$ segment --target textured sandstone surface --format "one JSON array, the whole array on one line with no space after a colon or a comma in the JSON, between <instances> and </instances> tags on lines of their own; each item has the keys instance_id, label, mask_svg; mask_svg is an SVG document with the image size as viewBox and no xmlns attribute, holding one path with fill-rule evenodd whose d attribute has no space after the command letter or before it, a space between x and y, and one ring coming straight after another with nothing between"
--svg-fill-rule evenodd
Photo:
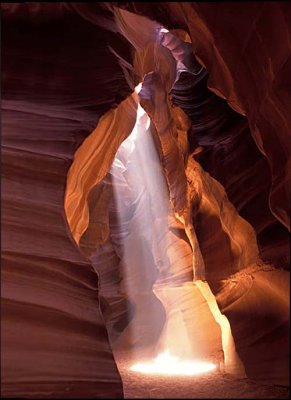
<instances>
[{"instance_id":1,"label":"textured sandstone surface","mask_svg":"<svg viewBox=\"0 0 291 400\"><path fill-rule=\"evenodd\" d=\"M206 356L219 362L227 357L223 329L203 293L203 284L193 285L193 279L206 278L221 312L227 317L233 338L232 351L248 377L267 384L289 385L289 268L290 256L288 236L290 192L290 96L287 89L290 80L290 5L281 3L224 4L183 3L107 3L3 4L2 188L3 192L2 347L2 390L4 396L120 398L123 394L122 382L113 356L112 347L126 387L125 396L162 396L172 385L157 382L157 391L149 392L134 376L125 372L129 356L154 355L165 348L172 348L184 355L185 346L178 346L171 332L175 332L179 344L185 342L193 356ZM149 132L160 156L158 161L141 148L130 156L119 146L129 135L136 121L138 95L130 93L142 79L144 84L139 97L151 120ZM147 181L140 179L135 187L131 173L143 175L147 168L135 167L138 156L148 160L148 169L165 176L150 190L167 193L162 202L150 205ZM226 383L250 397L259 393L216 375L212 382ZM194 395L206 395L207 378ZM192 389L186 382L184 397L191 397ZM128 379L132 380L138 395L128 388ZM172 32L160 35L161 23ZM269 398L281 395L274 390Z\"/></svg>"},{"instance_id":2,"label":"textured sandstone surface","mask_svg":"<svg viewBox=\"0 0 291 400\"><path fill-rule=\"evenodd\" d=\"M139 74L146 74L139 97L152 120L151 130L159 143L158 147L169 191L169 195L174 213L181 217L182 224L177 221L164 230L160 240L151 234L161 219L167 220L171 212L166 203L161 210L140 226L139 217L149 216L147 194L151 182L137 182L139 189L137 193L132 185L129 164L134 162L127 153L129 145L124 143L118 151L116 165L111 171L120 196L114 209L106 204L102 208L101 197L97 193L109 193L112 180L107 178L93 189L97 196L90 196L88 203L90 210L87 230L81 239L82 247L90 251L91 238L98 238L97 229L105 229L104 221L108 221L110 228L101 240L95 242L96 254L92 259L101 280L101 294L107 307L106 312L111 338L118 338L117 325L119 328L126 313L124 296L118 293L118 285L111 283L106 276L110 270L122 278L120 285L125 286L125 295L134 308L133 318L114 348L150 345L155 349L174 348L169 333L184 321L186 328L178 343L194 342L204 355L209 351L220 352L221 345L212 350L211 340L221 341L219 330L214 335L216 323L208 307L196 315L194 310L201 302L201 295L191 284L194 273L195 279L204 269L204 264L192 223L193 214L190 205L194 202L194 207L200 207L201 199L206 199L203 213L214 213L221 223L232 246L233 260L228 266L231 271L236 271L257 260L258 256L255 235L251 227L239 217L234 207L229 203L222 187L214 180L202 178L203 171L195 166L195 162L190 156L186 173L187 148L186 133L188 126L187 119L181 110L170 105L166 96L172 85L167 81L168 90L157 75L148 74L149 63L160 68L159 55L165 68L159 71L160 76L164 72L170 76L174 76L170 69L175 67L170 52L160 50L152 61L150 49L158 45L151 45L152 38L148 37L145 50L136 45ZM147 319L146 315L155 314L159 304L152 294L152 290L160 300L166 312L166 321L158 345L155 344L162 330L161 319L151 326L151 318ZM154 257L152 281L147 282L147 270L150 270L149 257L144 265L139 257L139 252L145 252L145 242L150 245L149 250ZM77 163L85 164L83 159L87 153L82 149L87 145L85 141L79 151L70 172L72 181L77 170ZM128 13L121 13L123 33L131 40L137 33L132 30L132 25L126 26ZM110 224L112 214L118 216L129 208L122 219L121 226ZM180 233L173 242L171 229L175 230L177 224L184 235L184 241ZM163 265L163 257L159 260L159 249L166 249L167 265ZM206 313L206 330L201 330L197 321L202 321ZM116 262L114 251L120 260L118 267L109 266L109 260ZM183 241L189 242L186 254L182 256ZM118 133L113 125L107 131L108 136ZM213 336L200 336L201 331L212 333ZM104 241L108 238L106 249L106 257L104 260ZM103 129L101 122L95 130L95 134ZM176 351L180 351L184 355L183 344L179 350L176 344ZM98 163L98 151L92 154ZM143 245L138 239L142 231ZM122 113L127 121L126 107ZM141 154L145 151L142 147L136 152ZM133 294L129 292L129 287L135 287ZM145 168L151 169L151 159ZM217 198L212 190L221 193ZM127 247L131 249L129 254L125 254ZM125 274L126 267L130 269L129 274ZM136 169L141 160L137 158ZM122 105L114 112L118 114ZM189 314L183 312L180 310L189 310ZM184 260L179 263L177 256ZM172 220L176 221L173 213Z\"/></svg>"},{"instance_id":3,"label":"textured sandstone surface","mask_svg":"<svg viewBox=\"0 0 291 400\"><path fill-rule=\"evenodd\" d=\"M124 95L129 90L115 59L106 49L107 31L87 23L75 12L61 3L36 5L4 5L2 16L2 57L2 168L2 313L1 340L2 396L47 398L74 397L120 398L122 394L122 384L114 361L98 299L98 279L91 264L81 254L73 239L67 223L64 208L64 196L68 170L78 146L96 125L100 114L113 105L118 87L124 86ZM84 41L84 36L91 40Z\"/></svg>"},{"instance_id":4,"label":"textured sandstone surface","mask_svg":"<svg viewBox=\"0 0 291 400\"><path fill-rule=\"evenodd\" d=\"M272 184L269 197L271 210L279 221L285 226L290 228L290 187L290 134L289 130L290 122L288 85L290 85L290 41L285 39L290 37L290 27L291 9L289 4L283 2L271 3L253 3L246 7L243 3L225 4L222 10L219 3L215 4L182 2L178 3L169 3L165 2L154 7L150 4L136 4L125 7L148 16L164 25L167 29L178 28L187 30L191 38L193 51L198 60L206 67L209 74L208 87L221 97L227 100L231 107L248 117L251 132L259 149L267 158L271 170ZM281 29L271 29L275 26Z\"/></svg>"},{"instance_id":5,"label":"textured sandstone surface","mask_svg":"<svg viewBox=\"0 0 291 400\"><path fill-rule=\"evenodd\" d=\"M288 233L285 227L289 225L290 183L290 141L287 92L279 88L287 87L290 74L286 73L290 56L290 44L285 38L291 35L286 21L290 20L290 7L285 3L252 4L248 9L239 4L229 4L223 10L219 8L219 18L217 18L219 5L191 3L162 3L157 6L137 4L125 7L135 12L141 13L164 24L165 28L181 28L189 31L195 56L208 72L196 79L194 87L181 82L179 90L173 89L173 99L192 119L192 134L187 134L191 145L195 150L195 157L211 175L222 183L230 199L241 214L256 230L261 259L276 266L280 281L287 279L281 268L289 268L290 256ZM233 294L228 296L228 301L233 302L232 313L228 307L224 313L237 325L239 320L241 329L234 329L234 338L249 374L253 378L280 383L289 381L289 369L286 362L289 356L289 346L287 336L289 329L289 286L280 285L280 295L286 303L278 305L278 314L283 315L282 324L276 335L269 335L269 320L271 314L266 302L270 298L276 304L277 291L273 286L271 267L262 283L262 289L252 288L253 296L245 296L244 312L252 315L253 302L260 301L264 306L260 307L262 322L257 331L248 329L251 325L247 318L240 319L240 307ZM231 274L232 258L236 251L221 225L221 214L218 218L198 208L195 217L196 233L207 269L214 274L210 287L218 294L223 273ZM202 90L206 78L208 88L229 102L233 109L248 117L249 128L243 117L236 117L226 110L224 103ZM276 26L280 19L282 27L274 33L270 26ZM281 360L280 372L276 372L277 358ZM244 334L248 332L249 342L244 341ZM261 371L255 366L260 358ZM254 270L260 270L260 261ZM255 146L250 136L249 131L255 140ZM235 33L239 26L240 34ZM198 143L202 147L195 149ZM268 351L269 357L263 357ZM260 335L260 342L255 338Z\"/></svg>"}]
</instances>

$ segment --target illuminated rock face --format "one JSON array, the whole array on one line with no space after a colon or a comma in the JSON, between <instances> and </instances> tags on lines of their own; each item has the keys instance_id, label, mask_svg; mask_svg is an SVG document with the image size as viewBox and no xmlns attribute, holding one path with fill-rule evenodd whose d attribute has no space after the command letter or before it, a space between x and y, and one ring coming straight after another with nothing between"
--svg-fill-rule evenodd
<instances>
[{"instance_id":1,"label":"illuminated rock face","mask_svg":"<svg viewBox=\"0 0 291 400\"><path fill-rule=\"evenodd\" d=\"M252 224L256 230L262 255L266 261L274 263L279 267L289 268L290 253L287 227L290 223L290 127L289 98L286 89L290 84L290 49L285 39L290 36L290 26L286 22L290 16L290 7L283 3L267 3L262 8L258 2L250 5L228 3L221 8L220 4L212 5L196 3L161 3L157 6L135 3L133 12L138 12L161 23L168 29L176 28L185 29L191 37L193 51L196 57L208 71L209 75L193 87L194 77L190 76L180 84L183 89L176 104L181 106L184 101L192 118L195 135L191 140L205 146L205 154L201 153L201 162L204 168L223 184L231 200L244 218ZM233 109L247 116L248 122L231 112L224 102L208 94L202 87L206 85L205 79L209 88L228 102ZM280 29L273 30L269 27L280 25ZM126 5L127 9L133 11L133 6ZM250 137L250 133L255 142Z\"/></svg>"},{"instance_id":2,"label":"illuminated rock face","mask_svg":"<svg viewBox=\"0 0 291 400\"><path fill-rule=\"evenodd\" d=\"M278 268L267 267L262 273L259 266L245 270L246 281L239 275L233 278L236 290L230 291L232 279L228 279L233 261L233 243L225 233L220 216L216 216L198 207L195 214L194 223L209 280L221 307L235 328L233 332L236 344L249 376L266 382L287 383L289 378L289 345L287 332L289 332L289 284L283 284L289 272L280 271L281 267L289 269L290 255L288 232L290 209L290 138L289 99L285 89L290 83L290 49L284 38L290 36L290 28L285 19L290 17L290 7L284 4L249 5L229 4L225 7L194 3L161 3L153 8L150 4L137 4L133 10L160 22L169 29L178 27L189 31L195 56L207 69L204 79L211 90L226 100L237 111L247 116L249 122L227 110L226 104L203 90L203 78L198 76L196 85L180 82L180 90L176 87L173 91L174 101L183 108L192 120L192 131L195 135L188 134L192 149L198 144L202 147L195 157L210 174L222 183L231 201L240 213L255 228L262 260ZM277 305L277 312L270 311L269 298ZM251 331L259 314L260 316L257 332ZM269 27L278 25L279 20L281 28L273 34ZM228 287L220 297L218 293L224 285L222 276ZM269 319L275 322L273 329L269 329ZM188 75L187 79L194 81L193 76ZM132 10L130 5L121 6Z\"/></svg>"},{"instance_id":3,"label":"illuminated rock face","mask_svg":"<svg viewBox=\"0 0 291 400\"><path fill-rule=\"evenodd\" d=\"M134 86L153 70L153 40L158 24L144 19L142 23L133 14L123 21L121 11L115 10L116 24L112 20L111 4L59 5L4 5L3 32L3 194L3 337L3 395L36 397L71 397L122 397L122 386L109 343L104 321L112 341L128 348L127 335L133 323L138 324L140 343L147 337L147 346L172 346L173 338L164 334L163 327L180 321L175 312L183 309L182 319L187 320L188 334L197 340L199 352L193 355L211 356L221 350L221 331L207 303L192 282L196 271L202 271L216 297L217 304L229 321L237 352L249 377L268 383L288 384L289 363L289 272L279 269L288 265L287 237L288 207L289 118L287 85L290 49L284 45L289 31L282 15L288 15L288 6L277 4L239 6L229 5L173 3L151 5L135 4L136 9L171 28L188 29L195 55L208 71L202 71L187 85L187 72L181 74L172 91L172 99L192 120L187 144L187 116L173 107L167 95L176 78L177 61L181 55L174 39L164 42L158 53L163 55L159 73L164 87L157 97L157 103L143 102L152 120L153 133L164 166L171 200L180 222L170 214L168 235L170 267L164 277L156 275L143 294L130 298L124 290L122 255L117 244L119 238L111 177L108 173L118 147L131 131L136 119L137 96L127 97ZM159 308L160 320L153 331L147 331L148 307ZM206 85L249 119L236 114L206 88ZM188 53L184 64L195 72L198 62ZM106 42L120 55L121 69L116 57L108 52ZM152 257L152 269L156 269L155 249L148 248L148 255ZM176 282L176 289L163 286L169 277ZM183 265L176 256L178 246L185 256ZM128 218L135 207L141 206L141 201L130 204ZM259 258L274 264L277 269L262 262ZM280 30L269 30L270 26L280 26ZM124 186L124 199L128 194L128 187ZM114 33L119 30L127 41ZM140 279L138 288L142 290L144 282ZM130 55L132 50L136 51L134 61ZM110 111L126 97L121 106ZM198 322L206 333L202 336ZM153 94L152 88L143 95Z\"/></svg>"},{"instance_id":4,"label":"illuminated rock face","mask_svg":"<svg viewBox=\"0 0 291 400\"><path fill-rule=\"evenodd\" d=\"M219 299L223 298L236 313L236 306L231 305L237 298L232 295L219 297L223 282L233 275L249 266L254 265L254 272L260 269L255 263L260 260L254 231L248 223L241 218L227 197L224 188L215 180L203 171L199 165L192 157L188 158L188 166L185 171L176 162L175 152L188 157L187 150L184 143L183 134L187 128L187 123L182 123L183 117L168 105L162 82L156 82L154 76L146 75L143 87L140 96L146 99L142 104L150 115L153 123L153 128L161 141L159 147L162 160L164 156L167 162L163 164L170 191L171 202L180 214L184 204L186 213L190 210L189 205L191 203L193 223L198 237L195 248L204 255L202 261L206 263L206 278ZM118 336L112 320L120 329L125 313L124 307L125 299L115 294L115 299L109 296L104 288L104 296L107 301L106 313L113 337ZM248 369L249 353L255 354L256 350L250 348L249 344L241 344L239 336L248 328L244 327L235 337L236 341L245 360L245 365L250 376L262 379L263 374L258 375L254 365L259 357L252 358L251 365ZM269 360L259 360L267 370L271 359L284 363L281 371L285 371L280 378L273 376L274 381L283 383L286 379L286 357L277 351L280 344L278 341L273 343L272 355ZM136 57L139 74L148 73L151 67L147 58L151 53L149 44L146 51L138 50L140 55ZM191 283L191 273L200 267L199 257L194 257L194 266L190 260L187 281ZM185 197L183 185L187 175L189 197ZM259 329L259 335L266 336L266 324L262 323ZM251 315L252 302L245 302L245 312ZM170 53L165 53L161 56L169 59L168 68L173 68ZM167 312L171 311L171 306L164 298L162 302ZM128 33L126 29L126 22L123 21L123 34L128 35L130 41L132 32ZM284 306L281 315L279 324L283 322L287 315ZM104 273L105 268L98 262L95 267ZM122 270L122 264L115 268L115 274L120 274ZM154 290L159 299L159 290L156 286ZM167 124L170 118L174 118L172 124ZM83 245L87 245L84 237L82 237ZM189 301L185 309L191 309ZM157 95L153 94L157 84ZM264 354L261 349L257 350L260 354ZM166 75L173 76L169 70ZM121 20L127 14L121 14ZM254 339L250 333L250 342ZM93 257L100 260L99 255ZM106 288L109 292L110 283ZM174 181L180 182L175 186ZM179 275L179 268L175 271ZM168 82L168 91L171 86ZM180 229L184 230L183 223ZM168 322L172 321L169 315ZM245 274L250 274L248 269ZM133 303L138 303L136 298ZM123 195L126 196L126 188ZM99 213L100 219L103 213ZM246 319L242 323L243 327ZM140 323L142 327L142 319Z\"/></svg>"}]
</instances>

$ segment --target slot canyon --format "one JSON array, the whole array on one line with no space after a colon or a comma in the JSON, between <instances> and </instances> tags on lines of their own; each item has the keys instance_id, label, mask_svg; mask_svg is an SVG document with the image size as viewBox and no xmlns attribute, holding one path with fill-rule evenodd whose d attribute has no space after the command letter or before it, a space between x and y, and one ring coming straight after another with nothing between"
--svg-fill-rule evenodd
<instances>
[{"instance_id":1,"label":"slot canyon","mask_svg":"<svg viewBox=\"0 0 291 400\"><path fill-rule=\"evenodd\" d=\"M266 398L287 399L290 395L290 238L291 109L291 3L271 2L31 2L1 4L2 39L2 172L1 365L1 397L6 398Z\"/></svg>"}]
</instances>

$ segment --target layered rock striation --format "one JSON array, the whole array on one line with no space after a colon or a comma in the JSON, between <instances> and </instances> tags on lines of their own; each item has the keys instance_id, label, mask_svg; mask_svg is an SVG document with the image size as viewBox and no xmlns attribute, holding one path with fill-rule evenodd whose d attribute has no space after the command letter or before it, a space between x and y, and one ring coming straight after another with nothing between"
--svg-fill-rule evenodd
<instances>
[{"instance_id":1,"label":"layered rock striation","mask_svg":"<svg viewBox=\"0 0 291 400\"><path fill-rule=\"evenodd\" d=\"M67 223L64 208L64 197L67 180L67 174L77 148L95 127L101 115L119 101L116 95L125 97L130 91L117 60L105 46L112 34L103 27L91 24L65 3L2 4L2 222L2 314L1 339L2 397L57 398L122 398L122 383L114 360L98 298L98 278L90 262L82 255L73 238ZM102 23L102 7L97 12Z\"/></svg>"},{"instance_id":2,"label":"layered rock striation","mask_svg":"<svg viewBox=\"0 0 291 400\"><path fill-rule=\"evenodd\" d=\"M230 370L265 383L286 385L289 381L289 250L288 241L290 189L290 122L288 86L290 82L289 5L281 3L225 4L181 3L54 3L3 4L3 42L2 158L3 162L2 327L3 396L122 398L122 384L111 349L143 348L148 355L175 346L171 334L182 322L186 328L179 337L189 344L193 356L221 357L222 349ZM135 168L140 159L125 146L137 121L139 101L150 118L146 131L156 152L156 158L139 146L139 156L148 161L149 168ZM151 190L164 193L163 201L151 203L145 179L133 180L133 173L144 176L150 169L162 179ZM133 89L142 81L142 88L138 96ZM224 335L231 338L227 347ZM183 345L177 351L184 356ZM157 317L153 325L151 314Z\"/></svg>"}]
</instances>

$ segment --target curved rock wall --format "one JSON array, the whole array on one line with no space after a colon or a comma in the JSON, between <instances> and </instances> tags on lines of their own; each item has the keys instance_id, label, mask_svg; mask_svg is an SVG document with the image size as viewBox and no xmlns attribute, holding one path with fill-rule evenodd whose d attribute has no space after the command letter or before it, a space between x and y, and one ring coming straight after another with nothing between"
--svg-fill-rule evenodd
<instances>
[{"instance_id":1,"label":"curved rock wall","mask_svg":"<svg viewBox=\"0 0 291 400\"><path fill-rule=\"evenodd\" d=\"M98 299L98 278L90 263L81 254L72 237L64 212L64 196L68 170L78 146L97 124L100 115L114 104L118 87L125 96L130 92L116 59L106 48L106 43L110 38L110 32L86 22L65 3L43 4L2 4L2 213L2 314L1 339L2 397L57 398L122 398L122 384L112 353Z\"/></svg>"},{"instance_id":2,"label":"curved rock wall","mask_svg":"<svg viewBox=\"0 0 291 400\"><path fill-rule=\"evenodd\" d=\"M122 101L143 77L153 70L153 55L164 53L158 69L164 88L160 93L168 92L175 80L177 67L191 69L195 87L185 84L182 72L172 91L172 99L193 119L186 143L186 126L168 97L166 108L169 127L155 112L155 104L148 103L154 136L164 167L168 172L168 183L173 204L187 205L187 219L169 221L169 241L170 275L160 276L162 285L173 274L179 283L193 279L193 250L199 265L204 264L207 277L221 310L229 319L238 353L249 377L270 383L288 384L289 287L286 273L278 268L288 266L287 240L290 149L288 101L288 88L290 63L289 28L290 6L282 3L267 3L213 5L203 3L115 4L152 17L158 24L143 18L143 24L132 14L113 9L114 3L3 4L3 11L3 233L3 362L3 395L11 396L45 397L52 393L57 397L121 397L122 387L104 327L104 318L110 331L116 339L134 318L134 307L120 291L121 253L110 235L114 230L111 182L107 173L120 143L126 138L135 122L136 102L130 97L99 121L99 117ZM204 322L205 331L219 331L205 303L197 312L195 305L203 303L193 286L176 291L190 328L191 334L199 335L191 316L208 315ZM178 29L188 30L196 59L188 52L182 63L175 39L163 42L171 51L149 44L155 37L160 23L177 30L176 35L187 41L188 51L190 40ZM237 111L247 116L249 128L245 118L231 113L223 99L219 101L206 90L206 83L212 91L225 99ZM277 269L259 262L253 231L244 218L255 228L262 259L276 265ZM186 264L180 265L176 258L178 243L183 245ZM174 168L171 148L175 148L181 156L178 168ZM220 341L210 344L210 335L200 348L219 349ZM91 264L80 254L75 241L86 256L91 256ZM75 152L74 164L70 169L65 200L66 178ZM193 92L201 94L202 100L192 100ZM101 276L101 294L94 268ZM176 187L174 181L183 175L182 185ZM198 71L198 61L208 69ZM170 147L166 142L166 136L174 140ZM69 227L64 216L64 200ZM133 47L137 50L132 60Z\"/></svg>"},{"instance_id":3,"label":"curved rock wall","mask_svg":"<svg viewBox=\"0 0 291 400\"><path fill-rule=\"evenodd\" d=\"M100 120L97 126L91 134L84 142L75 154L74 161L69 171L65 199L65 205L66 213L69 225L75 240L79 243L80 238L88 226L89 214L88 216L87 198L91 188L103 179L107 173L112 163L119 146L122 142L130 133L135 123L137 102L136 95L132 95L125 100L114 110L108 111Z\"/></svg>"},{"instance_id":4,"label":"curved rock wall","mask_svg":"<svg viewBox=\"0 0 291 400\"><path fill-rule=\"evenodd\" d=\"M184 287L185 282L192 283L192 275L195 270L195 280L203 271L203 261L195 234L190 215L188 216L189 205L194 201L197 195L194 187L186 194L188 183L192 181L195 186L202 172L198 170L198 177L192 176L191 158L189 164L189 182L187 183L186 175L184 166L187 160L187 142L186 131L188 127L187 119L184 113L176 107L172 107L168 101L167 94L171 87L171 82L174 83L174 75L170 68L175 68L170 52L160 48L157 53L158 44L151 45L151 40L157 41L158 37L152 39L148 29L147 31L149 38L144 41L144 48L136 44L137 54L135 58L136 68L141 79L145 76L140 95L142 103L151 117L153 123L151 127L154 131L154 137L158 138L158 146L170 193L171 202L177 214L181 214L182 226L187 220L186 231L187 235L194 252L191 263L183 264L191 253L187 247L184 262L176 264L175 258L180 253L184 240L180 234L172 241L171 231L165 234L152 250L156 265L159 269L159 276L154 288L154 292L161 297L167 312L167 326L172 323L173 316L183 309L189 310L189 314L194 313L193 305L196 301L201 302L194 286ZM250 226L239 218L234 208L222 203L228 203L221 187L218 191L222 193L221 205L211 198L211 189L204 190L207 185L204 178L202 183L204 196L210 205L205 207L203 212L207 215L213 209L216 217L226 231L226 235L231 245L228 250L233 258L229 263L223 266L222 272L224 275L227 268L236 271L254 261L258 258L255 236ZM135 236L137 246L137 238L140 234L139 230L132 232L136 223L130 212L127 217L133 220L131 229L125 226L131 223L122 224L122 234L114 231L111 226L110 231L111 241L120 259L129 264L131 272L121 285L126 285L125 281L131 281L130 285L138 289L139 294L130 297L133 302L137 307L133 322L138 325L139 337L145 339L148 324L144 319L145 311L142 307L141 294L145 289L148 298L150 294L149 288L140 286L140 278L136 274L135 269L146 270L146 265L140 267L141 262L133 254L128 261L120 249L123 240L128 241L127 236ZM114 262L114 258L108 242L105 246L113 256L103 260L104 248L98 249L93 259L97 260L95 267L104 277L105 283L103 288L104 298L109 304L108 311L111 305L112 317L108 312L108 322L113 337L116 337L115 322L122 319L122 313L120 307L122 300L121 296L112 296L117 287L112 285L111 290L105 276L109 273L109 269L116 272L117 276L122 276L122 267L121 262L117 269L110 266L106 274L104 264L108 265L109 258ZM98 196L88 198L88 203L91 211L88 228L82 237L81 241L83 248L88 248L88 245L96 230L95 240L98 235L97 229L103 224L102 219L103 212L98 194L110 187L111 182L103 180L94 191ZM122 191L122 208L115 211L121 213L128 207L140 210L141 204L145 200L144 196L138 195L138 201L130 198L129 194L133 183L130 178L126 178L127 168L123 165L121 174L118 179L118 190ZM134 30L130 23L127 32L128 15L133 16L125 12L118 12L116 18L121 18L123 34L128 35L129 41L135 42L131 37L135 38L139 32L138 28L142 23L136 25ZM177 285L176 292L180 294L184 300L177 301L173 311L173 304L166 299L173 291L167 291L166 284L170 286ZM157 255L157 248L166 249L170 264L164 265ZM72 170L72 180L78 171L77 160L81 159L81 164L85 166L80 151L77 155ZM124 163L123 159L126 159L126 147L123 154L121 150L125 144L124 142L118 152L117 164ZM142 230L144 238L151 243L151 235L146 228ZM108 137L115 134L116 129L113 124L107 132ZM162 346L171 342L167 334L161 341ZM174 55L179 53L179 47L183 46L181 42L174 47ZM164 73L173 78L163 85ZM199 341L196 327L190 335ZM188 329L197 325L189 322L189 316L184 315L189 324ZM98 159L99 151L97 147L92 157ZM155 218L150 225L155 230ZM121 115L126 118L126 107ZM97 126L95 134L102 132ZM136 339L133 344L139 343L140 339ZM213 273L211 265L208 274ZM181 280L183 269L185 269L185 274ZM207 319L209 325L213 316ZM83 157L88 152L82 151ZM142 38L139 37L139 42L143 43ZM118 244L114 243L119 236ZM86 147L85 141L81 149ZM175 41L174 36L170 43ZM205 352L206 347L201 345ZM194 303L191 303L191 295ZM146 307L150 307L149 301ZM153 29L148 22L149 28ZM151 69L157 72L152 73ZM126 183L127 179L131 184ZM120 113L117 108L116 113ZM183 296L188 291L188 295ZM130 148L129 144L125 146Z\"/></svg>"},{"instance_id":5,"label":"curved rock wall","mask_svg":"<svg viewBox=\"0 0 291 400\"><path fill-rule=\"evenodd\" d=\"M186 30L191 37L193 52L198 60L209 71L208 87L219 96L227 100L228 104L236 111L247 116L251 133L260 152L266 156L271 172L271 187L269 191L269 202L270 210L281 223L289 229L290 201L290 156L289 113L288 92L284 89L290 86L290 39L290 27L291 9L289 4L282 2L276 2L254 3L246 5L242 3L224 4L222 9L220 4L197 3L193 2L169 3L165 2L157 5L134 3L119 6L148 17L163 24L168 29L178 28Z\"/></svg>"},{"instance_id":6,"label":"curved rock wall","mask_svg":"<svg viewBox=\"0 0 291 400\"><path fill-rule=\"evenodd\" d=\"M194 152L194 158L209 174L223 185L229 199L242 217L252 225L255 230L261 258L264 262L271 263L280 268L289 268L290 254L288 230L274 217L269 208L268 195L271 185L271 175L267 160L259 151L251 135L246 117L240 115L231 109L224 100L213 94L207 87L208 72L204 71L196 77L187 72L183 72L172 90L173 101L182 108L191 120L191 128L188 134L190 152ZM213 257L219 258L219 246L216 252L212 251ZM197 233L201 229L197 227ZM211 253L207 249L207 254Z\"/></svg>"},{"instance_id":7,"label":"curved rock wall","mask_svg":"<svg viewBox=\"0 0 291 400\"><path fill-rule=\"evenodd\" d=\"M256 150L248 134L246 126L242 119L234 130L225 135L222 151L215 143L207 154L202 147L216 141L211 136L216 128L224 133L223 118L210 120L212 112L203 114L200 126L194 121L194 128L202 129L201 136L189 135L190 145L195 147L200 143L202 148L195 148L196 158L223 183L235 205L257 230L262 258L278 267L278 281L283 282L286 273L279 268L289 267L290 259L289 241L286 229L289 225L290 205L290 147L288 100L287 88L290 82L289 64L290 56L290 45L286 38L290 38L290 6L285 3L253 3L248 5L237 3L225 4L179 3L161 3L157 5L133 3L120 6L164 24L165 28L186 29L191 36L193 51L196 57L209 73L208 86L215 93L228 101L232 108L247 116L251 133L257 146ZM270 383L289 384L289 367L287 363L289 352L288 336L289 328L289 286L281 284L279 292L272 277L274 267L268 267L262 281L259 273L244 272L250 282L256 282L247 297L247 287L242 283L243 305L233 297L235 292L225 298L230 306L224 309L231 323L241 327L233 332L238 351L244 361L248 376ZM219 261L215 255L224 256L223 268L230 263L229 252L230 244L227 238L223 237L219 221L206 225L208 213L202 214L199 220L199 210L196 214L196 232L204 257L212 257L212 261ZM269 321L272 313L269 309L268 298L278 305L278 321L275 326L282 326L270 334ZM255 302L260 303L261 322L257 332L251 330ZM228 145L236 145L233 162L227 162ZM258 150L266 156L270 169L270 175L264 158L258 156ZM216 291L221 285L218 279L216 288L212 282L212 289ZM256 271L260 271L260 263L251 267ZM235 158L240 149L245 156ZM272 367L280 365L280 374ZM190 106L188 111L195 112L197 108ZM277 302L277 295L286 300ZM244 332L247 332L248 341L244 341ZM248 151L241 150L249 143ZM227 280L231 286L232 279L230 275ZM286 352L281 352L283 342ZM219 237L220 249L216 245ZM248 193L252 187L252 197ZM186 99L188 94L182 91ZM270 212L276 217L277 223Z\"/></svg>"},{"instance_id":8,"label":"curved rock wall","mask_svg":"<svg viewBox=\"0 0 291 400\"><path fill-rule=\"evenodd\" d=\"M290 29L291 7L285 3L267 3L252 3L246 8L244 4L226 4L222 13L218 4L210 7L206 4L190 4L184 8L184 14L190 33L195 53L204 64L209 72L208 86L223 96L233 108L247 116L251 132L260 151L267 157L272 175L272 184L269 197L270 209L278 220L290 230L290 148L290 117L288 101L289 97L288 92L284 89L290 85L290 47L288 39L291 33ZM219 18L216 17L219 10Z\"/></svg>"}]
</instances>

